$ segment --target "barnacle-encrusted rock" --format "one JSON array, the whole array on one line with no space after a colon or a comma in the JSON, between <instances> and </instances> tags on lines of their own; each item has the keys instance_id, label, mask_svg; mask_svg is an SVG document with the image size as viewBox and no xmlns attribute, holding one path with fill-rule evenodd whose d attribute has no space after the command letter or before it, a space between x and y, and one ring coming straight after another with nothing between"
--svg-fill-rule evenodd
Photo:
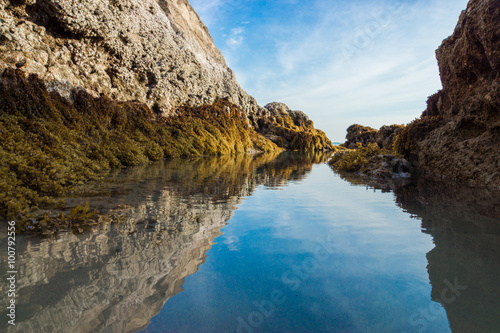
<instances>
[{"instance_id":1,"label":"barnacle-encrusted rock","mask_svg":"<svg viewBox=\"0 0 500 333\"><path fill-rule=\"evenodd\" d=\"M187 0L83 0L79 1L65 0L0 0L0 72L7 67L22 69L25 73L38 75L45 83L48 89L70 100L74 88L84 90L96 97L107 96L118 101L138 101L146 104L156 112L165 116L170 116L178 112L178 106L196 106L212 104L216 99L226 99L242 109L255 129L260 130L258 120L269 116L269 112L257 104L256 100L240 87L233 72L227 65L222 55L215 45L207 29ZM306 115L290 112L294 119L307 119Z\"/></svg>"},{"instance_id":2,"label":"barnacle-encrusted rock","mask_svg":"<svg viewBox=\"0 0 500 333\"><path fill-rule=\"evenodd\" d=\"M268 139L272 141L279 146L284 148L296 150L313 150L317 151L330 150L333 148L331 141L327 138L325 133L314 128L314 124L304 112L290 110L288 106L282 103L273 102L266 105L263 112L257 119L257 123L258 131Z\"/></svg>"},{"instance_id":3,"label":"barnacle-encrusted rock","mask_svg":"<svg viewBox=\"0 0 500 333\"><path fill-rule=\"evenodd\" d=\"M176 106L210 104L217 98L228 98L247 112L255 112L258 106L255 100L241 89L232 70L227 66L222 55L213 42L208 30L186 0L88 0L78 1L64 0L0 1L0 68L8 66L20 68L27 73L34 73L44 80L49 88L69 98L72 88L79 87L97 96L106 95L121 101L137 100L145 103L166 115L171 114Z\"/></svg>"}]
</instances>

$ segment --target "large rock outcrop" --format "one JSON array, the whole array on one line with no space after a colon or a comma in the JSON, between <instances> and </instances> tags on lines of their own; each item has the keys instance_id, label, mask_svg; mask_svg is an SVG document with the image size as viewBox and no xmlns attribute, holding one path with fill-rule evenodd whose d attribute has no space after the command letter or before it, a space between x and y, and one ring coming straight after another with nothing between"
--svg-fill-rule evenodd
<instances>
[{"instance_id":1,"label":"large rock outcrop","mask_svg":"<svg viewBox=\"0 0 500 333\"><path fill-rule=\"evenodd\" d=\"M233 72L227 65L221 53L215 45L207 29L187 0L85 0L77 2L69 0L0 0L0 72L7 67L18 68L29 74L35 74L44 81L49 91L55 91L70 100L74 89L83 89L95 97L106 96L118 101L138 101L146 104L156 112L166 116L177 114L179 106L197 106L211 104L217 99L226 99L238 106L246 113L254 128L259 129L258 120L272 116L268 110L258 105L256 100L241 88Z\"/></svg>"},{"instance_id":2,"label":"large rock outcrop","mask_svg":"<svg viewBox=\"0 0 500 333\"><path fill-rule=\"evenodd\" d=\"M215 45L208 31L187 0L0 0L0 218L23 218L33 208L55 204L53 199L75 184L98 178L114 167L137 165L166 157L242 153L252 151L276 151L285 148L308 150L323 150L331 148L331 143L323 132L316 130L305 114L290 111L277 123L273 111L262 107L240 87L234 74ZM258 133L269 134L269 126L279 146Z\"/></svg>"},{"instance_id":3,"label":"large rock outcrop","mask_svg":"<svg viewBox=\"0 0 500 333\"><path fill-rule=\"evenodd\" d=\"M436 52L443 89L429 98L427 108L420 118L409 124L400 136L396 145L397 150L409 158L422 172L466 180L481 184L500 185L500 0L471 0L461 15L452 36L444 40Z\"/></svg>"},{"instance_id":4,"label":"large rock outcrop","mask_svg":"<svg viewBox=\"0 0 500 333\"><path fill-rule=\"evenodd\" d=\"M105 95L120 101L138 100L165 114L171 114L178 105L193 105L210 104L217 98L229 98L247 112L254 112L258 107L256 101L241 89L232 70L228 68L222 55L214 44L208 31L187 0L174 1L168 0L87 0L78 2L67 0L35 0L9 1L1 0L0 5L0 18L2 22L0 34L0 67L14 66L28 73L36 73L53 90L69 98L74 88L84 89L95 96Z\"/></svg>"}]
</instances>

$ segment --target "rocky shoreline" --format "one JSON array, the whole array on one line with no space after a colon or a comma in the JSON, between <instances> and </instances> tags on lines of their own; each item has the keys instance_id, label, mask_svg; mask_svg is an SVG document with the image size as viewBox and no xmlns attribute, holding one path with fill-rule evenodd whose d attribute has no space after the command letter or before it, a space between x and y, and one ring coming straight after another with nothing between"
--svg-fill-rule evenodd
<instances>
[{"instance_id":1,"label":"rocky shoreline","mask_svg":"<svg viewBox=\"0 0 500 333\"><path fill-rule=\"evenodd\" d=\"M388 178L401 169L395 165L410 165L414 172L430 178L448 178L479 185L500 186L500 5L497 0L470 0L467 9L463 11L453 34L443 42L436 52L443 89L428 98L427 107L421 117L404 126L395 125L384 126L379 130L355 124L349 127L344 146L356 151L342 154L332 160L331 164L336 170L355 171L373 177ZM368 157L366 147L376 145Z\"/></svg>"},{"instance_id":2,"label":"rocky shoreline","mask_svg":"<svg viewBox=\"0 0 500 333\"><path fill-rule=\"evenodd\" d=\"M208 31L187 0L123 0L108 2L89 0L77 2L66 0L1 0L0 5L0 136L0 219L26 219L38 208L56 208L65 205L58 198L68 193L74 186L104 177L112 169L142 164L166 158L207 155L235 154L279 151L283 149L321 151L334 148L325 133L314 128L313 122L302 112L290 110L285 104L272 103L263 108L240 87L234 74L215 45Z\"/></svg>"}]
</instances>

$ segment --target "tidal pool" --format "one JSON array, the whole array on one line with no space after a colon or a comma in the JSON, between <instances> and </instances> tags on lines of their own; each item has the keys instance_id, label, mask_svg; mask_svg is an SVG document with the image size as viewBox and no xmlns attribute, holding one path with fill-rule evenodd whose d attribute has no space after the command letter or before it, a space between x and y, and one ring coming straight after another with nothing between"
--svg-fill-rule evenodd
<instances>
[{"instance_id":1,"label":"tidal pool","mask_svg":"<svg viewBox=\"0 0 500 333\"><path fill-rule=\"evenodd\" d=\"M326 165L327 155L285 153L278 156L245 156L166 161L123 171L88 189L88 197L70 199L75 205L87 200L101 211L125 216L123 223L102 225L82 234L64 233L52 238L18 236L16 326L9 326L3 309L0 330L10 332L410 332L500 332L500 192L494 189L472 188L452 182L415 181L411 183L376 184L354 176L336 174ZM1 238L0 247L6 249L6 239ZM6 294L6 284L2 284L2 294ZM7 270L2 258L2 273ZM7 307L3 298L2 309Z\"/></svg>"}]
</instances>

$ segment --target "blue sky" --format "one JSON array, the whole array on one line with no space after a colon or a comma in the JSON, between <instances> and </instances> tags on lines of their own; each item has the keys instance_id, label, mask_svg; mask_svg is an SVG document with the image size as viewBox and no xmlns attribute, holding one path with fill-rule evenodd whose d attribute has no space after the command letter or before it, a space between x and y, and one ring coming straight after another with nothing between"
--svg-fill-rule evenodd
<instances>
[{"instance_id":1,"label":"blue sky","mask_svg":"<svg viewBox=\"0 0 500 333\"><path fill-rule=\"evenodd\" d=\"M378 128L384 124L407 123L419 116L424 109L427 97L441 88L435 53L442 40L452 34L460 13L466 6L467 0L288 0L189 0L209 30L217 46L221 50L228 64L235 72L241 86L263 106L272 101L284 102L292 109L305 111L315 123L316 127L324 130L333 141L344 141L346 128L354 122Z\"/></svg>"}]
</instances>

